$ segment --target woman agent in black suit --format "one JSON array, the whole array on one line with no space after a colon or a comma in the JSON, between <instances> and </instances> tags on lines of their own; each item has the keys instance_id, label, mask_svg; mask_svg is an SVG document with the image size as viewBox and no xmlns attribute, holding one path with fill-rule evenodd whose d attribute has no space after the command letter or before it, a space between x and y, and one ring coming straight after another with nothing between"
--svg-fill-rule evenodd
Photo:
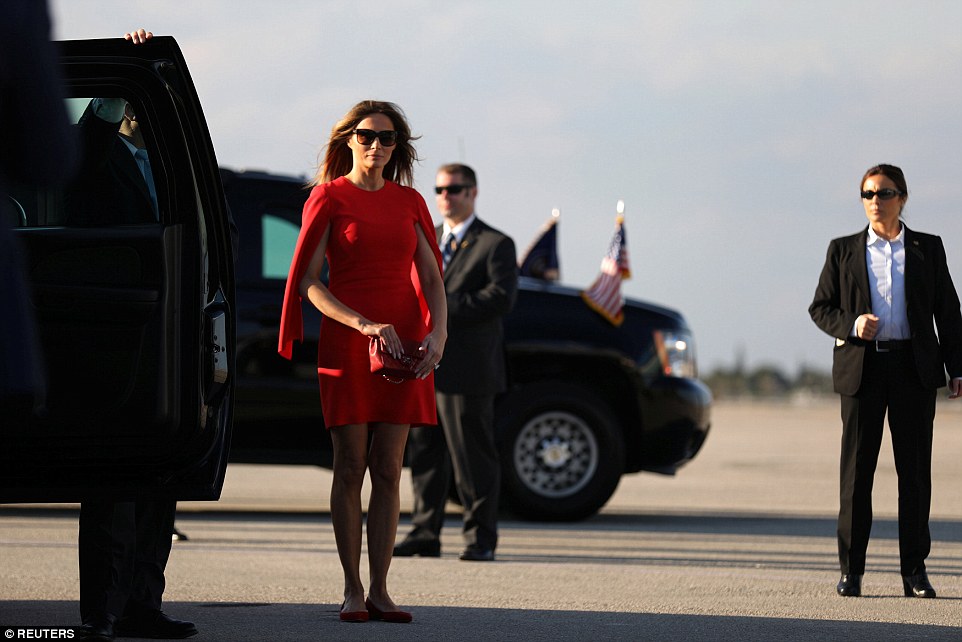
<instances>
[{"instance_id":1,"label":"woman agent in black suit","mask_svg":"<svg viewBox=\"0 0 962 642\"><path fill-rule=\"evenodd\" d=\"M861 596L861 584L872 520L871 492L887 411L898 478L898 511L900 562L904 593L908 597L932 598L937 594L927 578L925 563L931 544L928 524L931 494L931 452L936 390L946 384L946 369L950 375L949 398L962 396L962 316L959 299L949 274L941 237L910 231L900 219L909 194L903 172L893 165L878 165L866 171L861 183L861 198L869 224L867 230L832 241L809 312L815 324L836 339L833 368L834 388L841 395L842 433L838 542L841 574L836 592L843 596Z\"/></svg>"}]
</instances>

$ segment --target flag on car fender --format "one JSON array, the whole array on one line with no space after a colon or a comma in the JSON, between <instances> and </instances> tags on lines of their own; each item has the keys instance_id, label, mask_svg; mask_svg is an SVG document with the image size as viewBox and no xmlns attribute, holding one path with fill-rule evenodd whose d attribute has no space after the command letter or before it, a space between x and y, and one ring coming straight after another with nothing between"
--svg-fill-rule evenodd
<instances>
[{"instance_id":1,"label":"flag on car fender","mask_svg":"<svg viewBox=\"0 0 962 642\"><path fill-rule=\"evenodd\" d=\"M619 201L619 214L616 220L616 229L606 254L601 263L601 270L599 275L591 286L580 294L587 305L617 327L623 322L624 298L621 291L621 281L630 278L630 273L624 219L620 213L623 209L623 204Z\"/></svg>"},{"instance_id":2,"label":"flag on car fender","mask_svg":"<svg viewBox=\"0 0 962 642\"><path fill-rule=\"evenodd\" d=\"M557 249L557 225L561 212L557 209L553 209L551 218L541 227L538 235L528 248L519 264L519 275L547 281L556 281L560 279L559 259Z\"/></svg>"}]
</instances>

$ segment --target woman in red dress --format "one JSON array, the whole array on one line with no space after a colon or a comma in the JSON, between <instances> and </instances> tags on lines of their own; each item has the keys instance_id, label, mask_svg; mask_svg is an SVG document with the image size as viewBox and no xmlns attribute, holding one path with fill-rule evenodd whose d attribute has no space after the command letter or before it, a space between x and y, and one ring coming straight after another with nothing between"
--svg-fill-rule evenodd
<instances>
[{"instance_id":1,"label":"woman in red dress","mask_svg":"<svg viewBox=\"0 0 962 642\"><path fill-rule=\"evenodd\" d=\"M319 340L318 367L323 415L334 445L334 477L331 492L331 511L337 547L345 578L344 599L340 615L342 621L363 622L369 618L408 623L412 615L398 609L385 586L399 519L399 483L406 441L410 425L436 425L433 369L441 358L446 338L446 304L439 251L434 241L434 227L423 198L411 187L415 154L409 127L400 109L390 102L364 101L355 106L334 126L315 185L305 205L301 229L288 278L279 339L279 353L290 359L293 340L302 340L301 300L305 298L324 315ZM419 341L422 357L416 379L397 384L370 372L368 346L372 336L395 357L403 353L401 338ZM370 586L366 600L360 574L362 526L361 489L366 470L370 471L371 491L367 521ZM329 266L328 286L320 280L325 257Z\"/></svg>"}]
</instances>

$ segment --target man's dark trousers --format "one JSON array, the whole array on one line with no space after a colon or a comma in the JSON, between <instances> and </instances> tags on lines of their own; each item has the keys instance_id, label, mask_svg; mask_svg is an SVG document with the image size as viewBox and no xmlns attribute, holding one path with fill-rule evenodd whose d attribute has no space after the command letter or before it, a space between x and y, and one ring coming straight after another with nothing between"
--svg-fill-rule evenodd
<instances>
[{"instance_id":1,"label":"man's dark trousers","mask_svg":"<svg viewBox=\"0 0 962 642\"><path fill-rule=\"evenodd\" d=\"M412 427L408 448L415 498L412 520L414 528L411 537L416 539L439 540L452 474L460 476L456 481L464 511L463 532L466 545L473 545L486 550L495 550L497 543L497 501L500 489L500 470L493 429L493 395L436 394L440 427ZM452 466L451 453L460 458L457 466Z\"/></svg>"},{"instance_id":2,"label":"man's dark trousers","mask_svg":"<svg viewBox=\"0 0 962 642\"><path fill-rule=\"evenodd\" d=\"M133 611L160 611L165 584L164 571L170 554L176 507L176 501L161 500L129 502L86 501L81 504L79 536L80 592L81 619L85 621L107 615L117 620Z\"/></svg>"}]
</instances>

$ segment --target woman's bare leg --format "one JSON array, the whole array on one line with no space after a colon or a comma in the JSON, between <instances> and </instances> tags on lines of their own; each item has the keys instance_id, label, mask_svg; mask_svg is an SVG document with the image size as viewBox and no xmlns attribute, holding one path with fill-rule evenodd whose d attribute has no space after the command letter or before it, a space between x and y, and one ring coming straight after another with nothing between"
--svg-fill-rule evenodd
<instances>
[{"instance_id":1,"label":"woman's bare leg","mask_svg":"<svg viewBox=\"0 0 962 642\"><path fill-rule=\"evenodd\" d=\"M372 484L367 523L367 533L370 580L369 592L372 603L382 611L397 611L397 606L389 596L386 583L396 537L400 509L399 486L405 447L409 429L408 425L378 423L371 426L372 437L368 460Z\"/></svg>"},{"instance_id":2,"label":"woman's bare leg","mask_svg":"<svg viewBox=\"0 0 962 642\"><path fill-rule=\"evenodd\" d=\"M364 611L364 588L359 571L362 535L361 490L367 465L367 445L368 425L361 424L333 427L330 432L334 449L333 479L330 498L332 523L338 552L344 575L344 611Z\"/></svg>"}]
</instances>

